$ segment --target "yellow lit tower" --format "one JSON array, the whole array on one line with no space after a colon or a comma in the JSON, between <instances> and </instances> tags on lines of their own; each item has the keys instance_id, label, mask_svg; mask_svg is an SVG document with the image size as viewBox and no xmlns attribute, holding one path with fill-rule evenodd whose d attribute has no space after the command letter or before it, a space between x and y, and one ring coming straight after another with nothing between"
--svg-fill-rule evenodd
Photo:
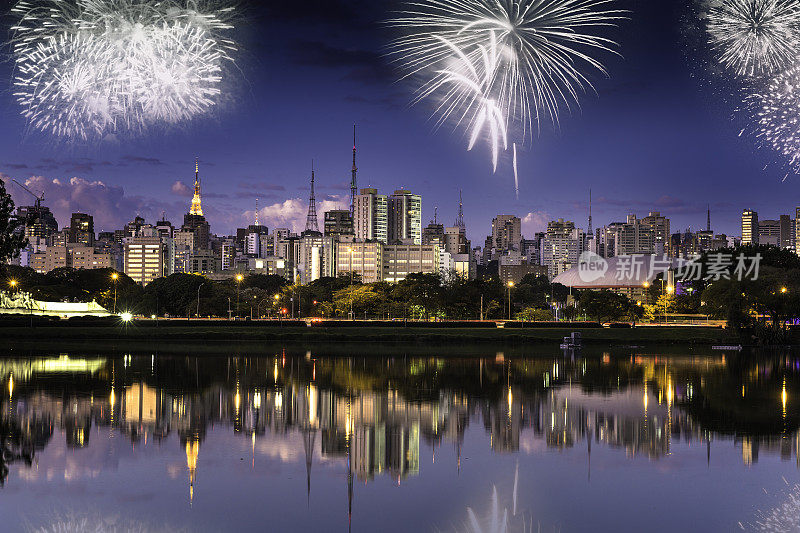
<instances>
[{"instance_id":1,"label":"yellow lit tower","mask_svg":"<svg viewBox=\"0 0 800 533\"><path fill-rule=\"evenodd\" d=\"M203 215L201 203L201 193L199 173L199 164L196 158L196 165L194 187L194 193L189 213L193 215Z\"/></svg>"}]
</instances>

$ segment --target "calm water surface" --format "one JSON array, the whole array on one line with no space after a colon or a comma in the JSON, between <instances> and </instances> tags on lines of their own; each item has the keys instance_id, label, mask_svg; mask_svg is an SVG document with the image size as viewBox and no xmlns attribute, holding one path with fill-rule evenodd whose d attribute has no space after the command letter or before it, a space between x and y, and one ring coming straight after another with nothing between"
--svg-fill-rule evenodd
<instances>
[{"instance_id":1,"label":"calm water surface","mask_svg":"<svg viewBox=\"0 0 800 533\"><path fill-rule=\"evenodd\" d=\"M4 448L0 463L2 531L77 531L115 528L124 531L487 531L505 520L509 531L796 531L800 523L800 435L800 358L787 354L615 352L570 355L557 350L515 353L490 351L475 356L453 358L362 348L343 356L316 349L285 348L246 358L237 354L168 356L151 353L56 353L32 351L0 359L0 436Z\"/></svg>"}]
</instances>

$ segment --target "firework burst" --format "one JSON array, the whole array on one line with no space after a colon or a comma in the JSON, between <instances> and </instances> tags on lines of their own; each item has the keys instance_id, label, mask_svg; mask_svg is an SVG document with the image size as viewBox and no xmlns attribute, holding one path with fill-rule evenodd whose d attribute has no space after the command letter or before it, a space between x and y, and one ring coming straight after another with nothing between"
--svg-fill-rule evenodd
<instances>
[{"instance_id":1,"label":"firework burst","mask_svg":"<svg viewBox=\"0 0 800 533\"><path fill-rule=\"evenodd\" d=\"M226 35L231 29L232 8L218 8L210 1L202 5L190 0L50 0L35 2L22 0L12 10L18 21L13 27L12 45L15 64L14 93L30 128L64 140L91 141L122 135L137 136L154 127L174 126L204 115L217 105L222 94L221 85L236 46Z\"/></svg>"},{"instance_id":2,"label":"firework burst","mask_svg":"<svg viewBox=\"0 0 800 533\"><path fill-rule=\"evenodd\" d=\"M388 23L401 33L389 46L389 55L402 69L404 78L420 80L414 103L431 98L439 98L434 114L438 126L449 120L466 129L474 146L476 127L483 128L489 115L486 104L491 101L495 127L486 131L496 165L496 147L507 144L505 137L510 127L518 126L521 140L531 139L545 120L558 124L560 108L577 104L580 94L594 89L584 69L607 73L605 67L593 54L600 52L614 52L616 43L595 33L605 27L614 26L623 15L623 11L610 9L611 0L415 0ZM452 74L454 61L462 70L473 64L482 81L473 78L471 86L454 87L456 80Z\"/></svg>"},{"instance_id":3,"label":"firework burst","mask_svg":"<svg viewBox=\"0 0 800 533\"><path fill-rule=\"evenodd\" d=\"M796 61L798 55L800 28L800 3L796 0L722 0L711 5L708 14L708 31L710 44L723 66L741 76L747 77L768 75L782 71Z\"/></svg>"},{"instance_id":4,"label":"firework burst","mask_svg":"<svg viewBox=\"0 0 800 533\"><path fill-rule=\"evenodd\" d=\"M783 156L786 160L786 165L796 173L800 172L800 66L795 66L776 76L767 83L763 90L755 91L747 98L747 107L751 110L754 120L754 133L757 140L760 144L775 151Z\"/></svg>"}]
</instances>

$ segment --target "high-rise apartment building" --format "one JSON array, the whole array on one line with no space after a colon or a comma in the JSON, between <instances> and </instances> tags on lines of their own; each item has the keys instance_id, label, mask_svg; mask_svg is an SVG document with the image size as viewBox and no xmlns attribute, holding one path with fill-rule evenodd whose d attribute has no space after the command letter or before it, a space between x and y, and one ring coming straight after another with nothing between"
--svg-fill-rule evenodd
<instances>
[{"instance_id":1,"label":"high-rise apartment building","mask_svg":"<svg viewBox=\"0 0 800 533\"><path fill-rule=\"evenodd\" d=\"M660 255L669 253L670 231L670 220L659 212L650 212L647 216L641 219L641 225L652 232L653 244L653 253Z\"/></svg>"},{"instance_id":2,"label":"high-rise apartment building","mask_svg":"<svg viewBox=\"0 0 800 533\"><path fill-rule=\"evenodd\" d=\"M388 232L387 196L378 194L377 188L363 188L355 198L354 213L354 229L356 238L362 240L377 241L383 243L387 243Z\"/></svg>"},{"instance_id":3,"label":"high-rise apartment building","mask_svg":"<svg viewBox=\"0 0 800 533\"><path fill-rule=\"evenodd\" d=\"M388 215L388 233L387 238L389 243L421 244L422 222L421 196L414 194L407 190L401 189L395 191L388 199L387 207Z\"/></svg>"},{"instance_id":4,"label":"high-rise apartment building","mask_svg":"<svg viewBox=\"0 0 800 533\"><path fill-rule=\"evenodd\" d=\"M742 214L741 225L742 234L741 239L741 245L759 244L759 221L757 212L749 209L745 209Z\"/></svg>"},{"instance_id":5,"label":"high-rise apartment building","mask_svg":"<svg viewBox=\"0 0 800 533\"><path fill-rule=\"evenodd\" d=\"M548 223L547 231L541 241L540 252L541 264L548 268L548 274L551 279L577 264L582 251L582 246L585 241L582 230L576 228L574 222L559 219Z\"/></svg>"},{"instance_id":6,"label":"high-rise apartment building","mask_svg":"<svg viewBox=\"0 0 800 533\"><path fill-rule=\"evenodd\" d=\"M499 215L492 220L492 243L493 247L498 253L510 250L519 250L522 241L521 228L521 219L513 215Z\"/></svg>"}]
</instances>

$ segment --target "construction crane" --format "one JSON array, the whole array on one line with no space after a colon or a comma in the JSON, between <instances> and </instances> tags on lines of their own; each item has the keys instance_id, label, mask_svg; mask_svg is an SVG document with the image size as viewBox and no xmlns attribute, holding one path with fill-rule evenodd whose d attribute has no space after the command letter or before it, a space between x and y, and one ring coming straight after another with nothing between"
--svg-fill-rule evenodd
<instances>
[{"instance_id":1,"label":"construction crane","mask_svg":"<svg viewBox=\"0 0 800 533\"><path fill-rule=\"evenodd\" d=\"M44 200L44 193L37 195L26 186L21 183L15 179L11 178L13 182L30 194L35 198L35 205L37 212L41 210L41 204Z\"/></svg>"}]
</instances>

